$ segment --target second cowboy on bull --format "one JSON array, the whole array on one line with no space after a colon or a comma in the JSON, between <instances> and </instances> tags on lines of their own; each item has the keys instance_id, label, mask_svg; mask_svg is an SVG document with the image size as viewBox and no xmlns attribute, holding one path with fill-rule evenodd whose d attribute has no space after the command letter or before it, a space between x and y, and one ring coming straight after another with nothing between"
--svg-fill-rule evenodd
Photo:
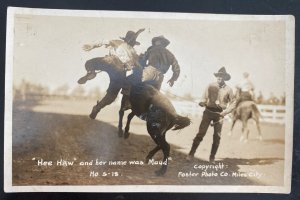
<instances>
[{"instance_id":1,"label":"second cowboy on bull","mask_svg":"<svg viewBox=\"0 0 300 200\"><path fill-rule=\"evenodd\" d=\"M142 82L148 82L158 89L159 91L160 89L164 78L164 74L169 70L170 66L172 66L173 75L172 76L168 83L171 87L173 86L175 81L178 79L180 72L180 67L174 55L167 49L166 48L170 43L170 41L163 36L157 36L159 37L154 37L152 40L152 46L148 48L148 49L145 54L146 67L144 68L142 76Z\"/></svg>"},{"instance_id":2,"label":"second cowboy on bull","mask_svg":"<svg viewBox=\"0 0 300 200\"><path fill-rule=\"evenodd\" d=\"M204 92L203 97L199 105L206 108L203 113L202 120L197 134L193 141L191 149L187 158L188 161L192 159L200 143L203 139L208 129L209 125L213 122L214 129L213 138L213 142L210 155L209 162L214 162L217 151L220 143L222 127L223 122L222 121L222 117L232 112L236 105L236 101L232 89L224 82L230 80L231 76L227 73L225 68L223 67L216 73L213 74L217 77L217 82L211 83Z\"/></svg>"}]
</instances>

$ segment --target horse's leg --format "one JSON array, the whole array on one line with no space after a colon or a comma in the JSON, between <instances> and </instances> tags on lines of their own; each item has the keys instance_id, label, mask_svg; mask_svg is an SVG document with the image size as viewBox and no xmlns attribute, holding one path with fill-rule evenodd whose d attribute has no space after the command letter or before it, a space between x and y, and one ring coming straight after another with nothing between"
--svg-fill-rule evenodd
<instances>
[{"instance_id":1,"label":"horse's leg","mask_svg":"<svg viewBox=\"0 0 300 200\"><path fill-rule=\"evenodd\" d=\"M243 118L241 119L242 121L242 134L240 138L241 143L243 141L247 142L246 131L247 133L247 119Z\"/></svg>"},{"instance_id":2,"label":"horse's leg","mask_svg":"<svg viewBox=\"0 0 300 200\"><path fill-rule=\"evenodd\" d=\"M245 142L248 142L249 134L250 131L248 125L248 119L246 122L246 138Z\"/></svg>"},{"instance_id":3,"label":"horse's leg","mask_svg":"<svg viewBox=\"0 0 300 200\"><path fill-rule=\"evenodd\" d=\"M149 152L146 158L146 163L148 163L150 159L154 158L153 157L161 148L158 144L154 149Z\"/></svg>"},{"instance_id":4,"label":"horse's leg","mask_svg":"<svg viewBox=\"0 0 300 200\"><path fill-rule=\"evenodd\" d=\"M127 120L127 121L124 134L124 138L127 139L128 138L130 133L129 132L130 127L130 123L132 119L135 115L135 114L133 111L128 115Z\"/></svg>"},{"instance_id":5,"label":"horse's leg","mask_svg":"<svg viewBox=\"0 0 300 200\"><path fill-rule=\"evenodd\" d=\"M243 128L244 142L247 143L248 141L249 132L248 123L248 119L244 119L243 122Z\"/></svg>"},{"instance_id":6,"label":"horse's leg","mask_svg":"<svg viewBox=\"0 0 300 200\"><path fill-rule=\"evenodd\" d=\"M258 137L258 138L261 142L263 140L261 132L260 124L259 119L258 117L254 117L256 118L252 118L255 120L258 131L259 136Z\"/></svg>"}]
</instances>

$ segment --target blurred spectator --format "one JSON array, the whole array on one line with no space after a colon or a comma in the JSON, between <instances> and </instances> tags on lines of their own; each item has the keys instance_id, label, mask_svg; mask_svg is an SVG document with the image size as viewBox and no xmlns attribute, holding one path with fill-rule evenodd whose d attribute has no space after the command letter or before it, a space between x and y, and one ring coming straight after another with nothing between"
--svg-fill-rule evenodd
<instances>
[{"instance_id":1,"label":"blurred spectator","mask_svg":"<svg viewBox=\"0 0 300 200\"><path fill-rule=\"evenodd\" d=\"M61 96L67 96L68 92L70 88L68 85L69 84L64 84L62 85L57 87L53 92L54 95Z\"/></svg>"},{"instance_id":2,"label":"blurred spectator","mask_svg":"<svg viewBox=\"0 0 300 200\"><path fill-rule=\"evenodd\" d=\"M32 83L25 80L22 80L22 81L19 86L14 86L14 96L15 100L26 100L39 99L49 96L49 88L45 86L38 84Z\"/></svg>"},{"instance_id":3,"label":"blurred spectator","mask_svg":"<svg viewBox=\"0 0 300 200\"><path fill-rule=\"evenodd\" d=\"M273 93L272 91L270 94L269 100L268 98L267 103L273 105L278 105L279 104L279 100Z\"/></svg>"},{"instance_id":4,"label":"blurred spectator","mask_svg":"<svg viewBox=\"0 0 300 200\"><path fill-rule=\"evenodd\" d=\"M259 91L259 93L256 99L256 103L259 104L263 104L264 102L264 98L261 91Z\"/></svg>"},{"instance_id":5,"label":"blurred spectator","mask_svg":"<svg viewBox=\"0 0 300 200\"><path fill-rule=\"evenodd\" d=\"M97 86L89 90L87 97L88 95L88 98L92 99L96 99L101 98L99 97L106 95L104 94L103 94L100 88L100 87Z\"/></svg>"},{"instance_id":6,"label":"blurred spectator","mask_svg":"<svg viewBox=\"0 0 300 200\"><path fill-rule=\"evenodd\" d=\"M285 92L280 98L280 103L279 101L280 105L285 105L286 101L285 97L286 99L285 94Z\"/></svg>"},{"instance_id":7,"label":"blurred spectator","mask_svg":"<svg viewBox=\"0 0 300 200\"><path fill-rule=\"evenodd\" d=\"M71 96L75 98L83 98L85 95L85 89L80 85L79 85L73 89L71 93Z\"/></svg>"}]
</instances>

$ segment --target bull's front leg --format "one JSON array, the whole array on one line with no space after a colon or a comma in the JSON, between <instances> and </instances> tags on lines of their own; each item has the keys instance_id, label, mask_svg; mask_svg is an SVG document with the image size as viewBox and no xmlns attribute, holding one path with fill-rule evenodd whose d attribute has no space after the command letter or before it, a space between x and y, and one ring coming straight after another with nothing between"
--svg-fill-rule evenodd
<instances>
[{"instance_id":1,"label":"bull's front leg","mask_svg":"<svg viewBox=\"0 0 300 200\"><path fill-rule=\"evenodd\" d=\"M127 139L129 137L130 133L129 134L130 124L132 119L135 115L135 113L133 111L128 115L127 120L127 121L124 134L124 138Z\"/></svg>"}]
</instances>

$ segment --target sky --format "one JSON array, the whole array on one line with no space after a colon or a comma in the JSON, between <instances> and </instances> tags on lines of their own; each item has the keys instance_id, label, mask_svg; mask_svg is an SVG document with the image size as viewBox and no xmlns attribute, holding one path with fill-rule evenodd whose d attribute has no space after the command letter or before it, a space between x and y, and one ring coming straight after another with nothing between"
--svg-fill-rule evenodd
<instances>
[{"instance_id":1,"label":"sky","mask_svg":"<svg viewBox=\"0 0 300 200\"><path fill-rule=\"evenodd\" d=\"M210 20L172 19L122 18L88 17L33 15L15 15L14 40L13 79L15 85L20 84L23 79L47 86L52 90L64 84L68 84L70 88L78 87L77 80L86 73L84 63L90 58L105 56L109 51L103 47L87 52L82 50L82 45L106 40L117 39L124 36L128 30L136 31L141 28L147 29L140 34L137 40L142 45L134 47L138 53L144 52L151 44L151 39L156 36L163 35L170 40L170 44L167 48L175 55L181 68L180 76L171 89L166 83L172 75L171 70L166 74L163 85L161 90L168 91L176 95L181 96L189 93L196 97L200 97L209 83L215 81L214 73L224 66L232 78L226 83L234 88L242 78L243 72L248 72L257 92L261 91L266 97L272 92L278 96L285 93L285 64L286 60L285 20L279 20L251 20ZM102 72L94 79L88 82L83 86L88 90L97 86L104 92L108 86L108 76Z\"/></svg>"}]
</instances>

